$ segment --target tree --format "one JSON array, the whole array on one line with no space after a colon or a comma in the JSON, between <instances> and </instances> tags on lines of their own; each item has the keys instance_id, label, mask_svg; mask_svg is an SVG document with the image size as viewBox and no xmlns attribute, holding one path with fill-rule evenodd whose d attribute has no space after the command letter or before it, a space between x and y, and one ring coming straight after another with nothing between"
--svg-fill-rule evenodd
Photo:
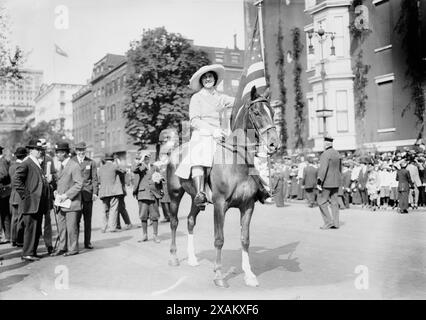
<instances>
[{"instance_id":1,"label":"tree","mask_svg":"<svg viewBox=\"0 0 426 320\"><path fill-rule=\"evenodd\" d=\"M0 85L3 85L9 82L13 83L18 80L22 79L21 72L20 74L19 68L23 62L23 53L21 49L17 47L12 51L9 46L9 18L6 13L6 10L0 4Z\"/></svg>"},{"instance_id":2,"label":"tree","mask_svg":"<svg viewBox=\"0 0 426 320\"><path fill-rule=\"evenodd\" d=\"M126 84L128 93L123 112L127 120L125 128L127 133L136 140L135 144L142 148L149 144L156 144L158 149L159 137L160 133L163 129L174 128L181 132L180 124L184 120L188 120L188 109L191 90L188 86L190 77L202 66L210 63L207 54L200 50L193 49L188 41L179 34L173 33L168 33L164 27L154 29L143 30L142 39L131 43L127 55L129 70L129 74Z\"/></svg>"}]
</instances>

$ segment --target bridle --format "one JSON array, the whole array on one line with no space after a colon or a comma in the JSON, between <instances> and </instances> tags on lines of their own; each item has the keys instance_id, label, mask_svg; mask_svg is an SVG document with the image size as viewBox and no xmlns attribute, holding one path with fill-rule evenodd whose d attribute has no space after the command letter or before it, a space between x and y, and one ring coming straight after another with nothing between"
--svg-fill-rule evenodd
<instances>
[{"instance_id":1,"label":"bridle","mask_svg":"<svg viewBox=\"0 0 426 320\"><path fill-rule=\"evenodd\" d=\"M276 127L274 123L273 124L273 119L271 116L272 123L267 126L263 128L259 128L255 120L253 115L252 106L257 103L268 103L267 99L263 97L260 97L256 99L252 101L251 101L247 107L248 111L248 116L250 121L252 125L255 130L258 137L266 146L267 142L263 135L268 131L272 129L276 129Z\"/></svg>"}]
</instances>

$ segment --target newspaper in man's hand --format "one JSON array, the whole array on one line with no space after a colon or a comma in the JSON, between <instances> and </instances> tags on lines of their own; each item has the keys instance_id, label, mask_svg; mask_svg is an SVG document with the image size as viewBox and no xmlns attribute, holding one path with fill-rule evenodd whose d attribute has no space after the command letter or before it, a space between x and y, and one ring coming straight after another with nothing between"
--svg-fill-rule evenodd
<instances>
[{"instance_id":1,"label":"newspaper in man's hand","mask_svg":"<svg viewBox=\"0 0 426 320\"><path fill-rule=\"evenodd\" d=\"M54 203L54 205L60 207L69 209L71 206L71 200L69 199L63 200L65 201L60 201L58 197L56 197Z\"/></svg>"}]
</instances>

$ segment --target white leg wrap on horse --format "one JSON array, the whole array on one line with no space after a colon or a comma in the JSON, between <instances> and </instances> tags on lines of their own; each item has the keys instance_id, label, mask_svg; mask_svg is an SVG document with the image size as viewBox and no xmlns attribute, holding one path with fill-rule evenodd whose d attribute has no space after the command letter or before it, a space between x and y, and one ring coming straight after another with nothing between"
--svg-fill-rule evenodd
<instances>
[{"instance_id":1,"label":"white leg wrap on horse","mask_svg":"<svg viewBox=\"0 0 426 320\"><path fill-rule=\"evenodd\" d=\"M187 243L187 249L188 259L188 263L193 266L199 265L197 258L195 254L194 239L194 235L192 234L188 234Z\"/></svg>"},{"instance_id":2,"label":"white leg wrap on horse","mask_svg":"<svg viewBox=\"0 0 426 320\"><path fill-rule=\"evenodd\" d=\"M242 253L242 268L245 274L244 280L245 280L246 285L250 286L255 287L259 285L256 275L252 272L249 260L248 252L247 252L243 250Z\"/></svg>"}]
</instances>

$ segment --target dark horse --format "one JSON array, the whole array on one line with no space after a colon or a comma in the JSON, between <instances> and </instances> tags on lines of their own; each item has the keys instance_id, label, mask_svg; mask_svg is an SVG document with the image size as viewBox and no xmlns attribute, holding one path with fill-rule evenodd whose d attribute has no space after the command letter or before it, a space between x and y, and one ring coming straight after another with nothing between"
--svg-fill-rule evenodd
<instances>
[{"instance_id":1,"label":"dark horse","mask_svg":"<svg viewBox=\"0 0 426 320\"><path fill-rule=\"evenodd\" d=\"M224 242L224 223L226 211L232 207L240 209L241 215L240 221L241 227L242 261L242 268L245 274L245 283L250 286L258 286L258 281L250 266L248 253L249 243L249 227L255 204L258 198L259 184L259 178L257 174L253 174L253 156L260 141L270 154L275 153L280 145L273 119L273 111L269 104L268 97L259 95L255 87L253 87L250 94L250 100L238 108L232 111L231 122L232 134L223 142L218 144L215 154L214 162L207 180L212 192L212 202L214 206L214 245L216 249L216 258L214 267L215 277L214 281L217 286L224 287L228 286L222 273L222 249ZM186 191L192 199L191 209L187 219L188 233L188 263L194 266L198 264L194 249L193 232L197 216L201 210L193 204L196 191L190 179L182 179L174 174L179 164L179 150L174 150L167 168L167 177L169 194L171 199L170 209L171 243L170 251L171 255L170 264L175 266L180 264L176 254L176 232L178 224L178 208L183 195Z\"/></svg>"}]
</instances>

